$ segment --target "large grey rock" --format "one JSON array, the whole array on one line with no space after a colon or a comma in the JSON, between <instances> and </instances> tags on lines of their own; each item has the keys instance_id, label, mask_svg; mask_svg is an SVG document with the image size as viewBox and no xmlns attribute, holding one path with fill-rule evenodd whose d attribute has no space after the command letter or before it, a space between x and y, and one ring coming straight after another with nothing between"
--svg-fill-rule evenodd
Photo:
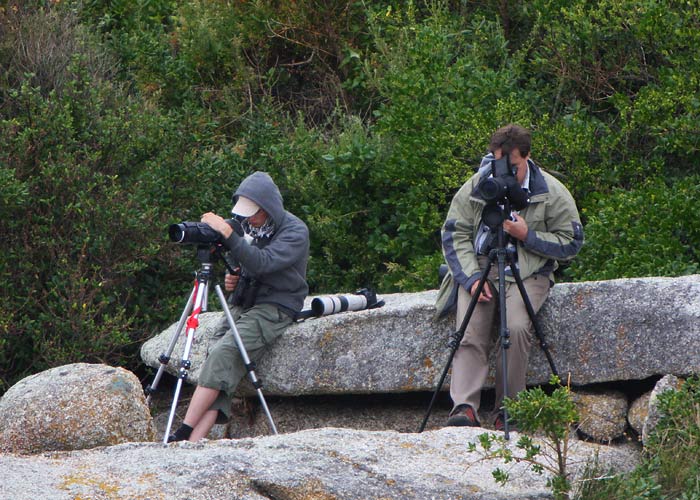
<instances>
[{"instance_id":1,"label":"large grey rock","mask_svg":"<svg viewBox=\"0 0 700 500\"><path fill-rule=\"evenodd\" d=\"M646 278L560 284L554 287L538 318L558 370L565 382L569 376L572 385L579 386L601 382L642 379L659 374L686 375L700 370L700 351L688 348L700 340L700 274L675 278ZM380 309L343 313L294 324L260 362L255 373L264 381L264 390L267 394L286 395L371 393L393 393L434 390L448 358L447 344L454 327L454 316L434 320L434 304L437 291L433 290L418 293L383 295L386 305ZM207 349L212 324L218 322L222 312L202 313L191 358L192 365L189 381L195 383ZM147 365L158 367L158 356L167 350L175 325L144 344L140 354ZM544 384L548 381L551 371L543 352L535 342L528 373L528 385ZM184 341L182 334L167 371L176 375ZM486 387L493 387L493 375L489 376Z\"/></svg>"},{"instance_id":2,"label":"large grey rock","mask_svg":"<svg viewBox=\"0 0 700 500\"><path fill-rule=\"evenodd\" d=\"M25 453L34 453L57 450L76 450L135 441L146 441L154 439L154 429L141 385L137 377L129 371L104 365L79 363L54 368L23 379L8 390L0 400L0 452Z\"/></svg>"},{"instance_id":3,"label":"large grey rock","mask_svg":"<svg viewBox=\"0 0 700 500\"><path fill-rule=\"evenodd\" d=\"M292 325L258 364L256 373L263 381L265 394L290 396L320 394L367 393L390 393L423 390L433 384L447 359L447 340L453 320L433 321L435 290L413 294L395 294L383 296L387 305L378 309L343 313L309 320ZM201 313L189 359L192 366L188 374L188 381L195 384L207 353L214 329L223 316L222 312ZM174 325L142 345L141 356L145 363L155 368L159 367L158 357L167 351L176 329ZM167 368L168 374L177 375L186 339L183 331L179 337ZM244 384L243 394L253 393L249 385Z\"/></svg>"},{"instance_id":4,"label":"large grey rock","mask_svg":"<svg viewBox=\"0 0 700 500\"><path fill-rule=\"evenodd\" d=\"M541 322L561 374L571 373L571 384L580 385L602 382L645 379L657 375L671 374L682 376L700 371L700 350L688 348L700 341L700 274L673 278L638 278L556 285L541 314ZM531 379L539 381L545 365L541 356L534 356Z\"/></svg>"},{"instance_id":5,"label":"large grey rock","mask_svg":"<svg viewBox=\"0 0 700 500\"><path fill-rule=\"evenodd\" d=\"M24 457L0 454L0 466L3 476L1 487L3 499L20 500L58 500L80 498L118 498L239 499L260 500L272 498L285 499L442 499L520 500L552 498L546 483L547 478L526 470L523 464L507 465L512 479L504 488L496 484L490 474L496 467L505 467L501 461L477 461L478 455L467 453L467 443L476 442L483 430L451 428L417 434L407 434L327 428L253 439L209 441L166 445L151 443L132 443L86 451L57 453ZM591 457L598 455L600 462L617 471L628 471L638 463L639 452L627 447L606 447L576 441L570 450L572 473L581 469ZM518 433L512 433L511 447L517 442Z\"/></svg>"}]
</instances>

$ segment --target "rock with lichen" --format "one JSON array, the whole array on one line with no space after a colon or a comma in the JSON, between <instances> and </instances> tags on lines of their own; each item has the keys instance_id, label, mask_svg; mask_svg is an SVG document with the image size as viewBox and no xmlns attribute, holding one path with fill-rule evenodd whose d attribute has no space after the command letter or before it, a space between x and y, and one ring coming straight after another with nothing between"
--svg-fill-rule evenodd
<instances>
[{"instance_id":1,"label":"rock with lichen","mask_svg":"<svg viewBox=\"0 0 700 500\"><path fill-rule=\"evenodd\" d=\"M644 424L649 414L649 400L650 402L651 391L649 391L634 400L630 407L627 418L631 428L641 437Z\"/></svg>"},{"instance_id":2,"label":"rock with lichen","mask_svg":"<svg viewBox=\"0 0 700 500\"><path fill-rule=\"evenodd\" d=\"M155 436L153 423L140 382L134 374L124 369L100 364L77 363L54 368L23 379L8 390L0 400L0 452L28 454L49 451L78 450L135 441L152 441Z\"/></svg>"},{"instance_id":3,"label":"rock with lichen","mask_svg":"<svg viewBox=\"0 0 700 500\"><path fill-rule=\"evenodd\" d=\"M603 443L608 443L624 436L627 425L626 419L629 405L625 394L618 391L612 391L598 392L578 390L573 393L573 399L579 412L578 431L587 437Z\"/></svg>"}]
</instances>

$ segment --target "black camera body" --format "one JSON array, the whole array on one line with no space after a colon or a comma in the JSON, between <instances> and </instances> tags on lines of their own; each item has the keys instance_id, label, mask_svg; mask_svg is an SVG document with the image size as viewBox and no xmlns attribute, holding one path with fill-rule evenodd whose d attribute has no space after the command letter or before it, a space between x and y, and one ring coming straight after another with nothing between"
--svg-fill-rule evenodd
<instances>
[{"instance_id":1,"label":"black camera body","mask_svg":"<svg viewBox=\"0 0 700 500\"><path fill-rule=\"evenodd\" d=\"M517 168L510 163L509 155L505 154L499 160L493 159L490 164L491 175L481 180L477 187L477 191L486 202L482 215L482 219L487 226L491 228L499 226L510 214L510 209L521 210L529 204L529 196L516 179Z\"/></svg>"},{"instance_id":2,"label":"black camera body","mask_svg":"<svg viewBox=\"0 0 700 500\"><path fill-rule=\"evenodd\" d=\"M517 169L510 162L508 155L503 155L500 159L491 161L491 176L484 179L480 182L477 189L483 198L487 203L498 203L503 204L507 199L510 203L510 206L516 210L520 210L526 207L529 202L528 196L517 181L516 176Z\"/></svg>"}]
</instances>

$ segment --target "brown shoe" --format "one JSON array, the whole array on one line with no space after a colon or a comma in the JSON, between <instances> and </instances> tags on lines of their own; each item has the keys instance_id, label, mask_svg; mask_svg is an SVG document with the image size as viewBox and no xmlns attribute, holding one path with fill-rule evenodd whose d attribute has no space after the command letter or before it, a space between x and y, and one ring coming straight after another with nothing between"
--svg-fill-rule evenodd
<instances>
[{"instance_id":1,"label":"brown shoe","mask_svg":"<svg viewBox=\"0 0 700 500\"><path fill-rule=\"evenodd\" d=\"M501 412L499 412L494 421L494 429L500 432L505 431L505 423L504 414ZM518 431L517 427L515 423L512 418L508 418L508 423L509 431Z\"/></svg>"},{"instance_id":2,"label":"brown shoe","mask_svg":"<svg viewBox=\"0 0 700 500\"><path fill-rule=\"evenodd\" d=\"M447 422L447 426L457 426L480 427L480 425L475 411L472 406L465 404L460 404L451 412Z\"/></svg>"}]
</instances>

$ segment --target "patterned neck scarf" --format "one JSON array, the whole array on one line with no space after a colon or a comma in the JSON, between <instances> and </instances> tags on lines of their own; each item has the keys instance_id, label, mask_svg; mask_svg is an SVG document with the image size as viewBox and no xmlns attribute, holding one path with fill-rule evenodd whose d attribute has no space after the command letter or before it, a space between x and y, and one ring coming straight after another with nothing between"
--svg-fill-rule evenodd
<instances>
[{"instance_id":1,"label":"patterned neck scarf","mask_svg":"<svg viewBox=\"0 0 700 500\"><path fill-rule=\"evenodd\" d=\"M268 216L267 219L263 225L259 227L255 227L250 225L248 220L245 220L242 225L245 232L247 234L256 240L264 238L269 238L273 235L275 230L275 226L272 218Z\"/></svg>"}]
</instances>

